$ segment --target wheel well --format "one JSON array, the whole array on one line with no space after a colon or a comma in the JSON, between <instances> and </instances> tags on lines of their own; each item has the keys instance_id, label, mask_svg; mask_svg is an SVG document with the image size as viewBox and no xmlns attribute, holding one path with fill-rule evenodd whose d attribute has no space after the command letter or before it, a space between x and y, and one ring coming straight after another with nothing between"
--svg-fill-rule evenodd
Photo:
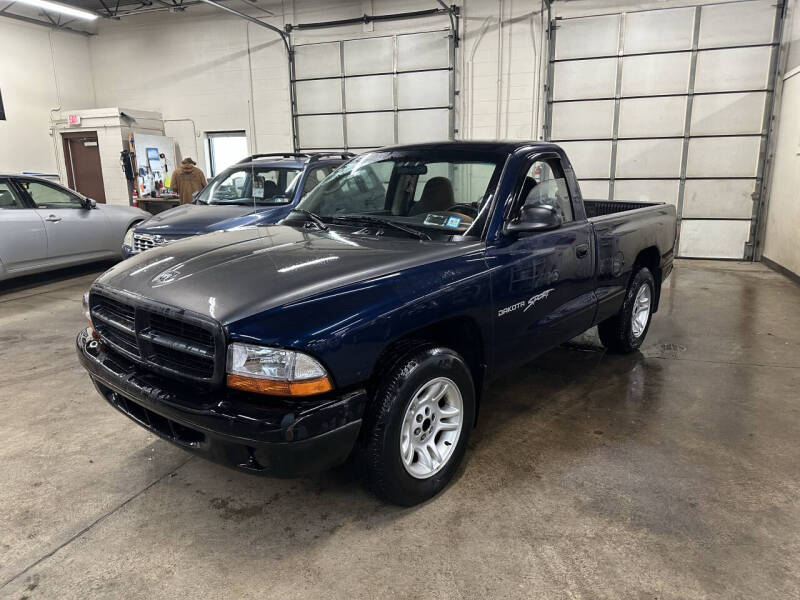
<instances>
[{"instance_id":1,"label":"wheel well","mask_svg":"<svg viewBox=\"0 0 800 600\"><path fill-rule=\"evenodd\" d=\"M660 297L662 278L660 263L661 256L656 246L651 246L640 251L635 260L631 276L637 272L639 267L647 267L651 272L655 281L655 295L653 312L657 312Z\"/></svg>"},{"instance_id":2,"label":"wheel well","mask_svg":"<svg viewBox=\"0 0 800 600\"><path fill-rule=\"evenodd\" d=\"M474 382L476 398L476 420L484 381L485 362L483 337L477 324L473 319L466 317L456 317L437 322L411 332L392 342L382 351L377 360L368 386L369 394L373 395L379 383L385 375L402 357L415 348L426 345L443 346L455 351L463 357L469 368Z\"/></svg>"}]
</instances>

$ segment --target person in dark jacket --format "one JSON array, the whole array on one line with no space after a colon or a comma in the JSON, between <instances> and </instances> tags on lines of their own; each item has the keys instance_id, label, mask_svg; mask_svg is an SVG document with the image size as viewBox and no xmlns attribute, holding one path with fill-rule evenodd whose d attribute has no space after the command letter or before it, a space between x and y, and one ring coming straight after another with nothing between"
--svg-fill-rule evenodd
<instances>
[{"instance_id":1,"label":"person in dark jacket","mask_svg":"<svg viewBox=\"0 0 800 600\"><path fill-rule=\"evenodd\" d=\"M207 181L202 171L197 167L195 162L192 158L188 157L182 160L181 166L174 171L170 182L170 187L179 194L181 204L191 203L193 199L192 195L202 189L207 185Z\"/></svg>"}]
</instances>

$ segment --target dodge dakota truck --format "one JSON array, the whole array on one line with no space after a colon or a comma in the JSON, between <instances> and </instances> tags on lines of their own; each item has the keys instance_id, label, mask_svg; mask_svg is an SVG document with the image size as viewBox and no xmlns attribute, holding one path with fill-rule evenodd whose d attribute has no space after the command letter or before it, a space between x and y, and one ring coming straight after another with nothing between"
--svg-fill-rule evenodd
<instances>
[{"instance_id":1,"label":"dodge dakota truck","mask_svg":"<svg viewBox=\"0 0 800 600\"><path fill-rule=\"evenodd\" d=\"M198 236L134 256L101 275L86 294L83 308L90 325L77 336L77 353L98 391L112 406L158 436L209 459L252 473L295 477L352 460L363 469L365 481L382 499L409 506L431 498L449 482L463 457L488 383L597 324L602 343L612 352L634 352L642 343L658 306L662 282L671 273L676 232L675 208L666 204L583 200L573 168L563 150L555 144L526 142L453 142L385 148L355 157L324 180L278 225L237 228Z\"/></svg>"}]
</instances>

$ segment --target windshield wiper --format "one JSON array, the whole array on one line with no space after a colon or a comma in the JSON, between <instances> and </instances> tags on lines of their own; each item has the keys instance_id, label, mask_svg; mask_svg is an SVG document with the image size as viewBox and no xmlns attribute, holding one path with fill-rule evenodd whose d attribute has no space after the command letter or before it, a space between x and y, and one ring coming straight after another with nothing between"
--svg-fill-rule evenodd
<instances>
[{"instance_id":1,"label":"windshield wiper","mask_svg":"<svg viewBox=\"0 0 800 600\"><path fill-rule=\"evenodd\" d=\"M409 234L419 239L430 240L430 236L411 227L403 225L388 219L383 219L378 217L362 215L346 215L333 217L334 222L338 221L351 222L366 224L372 224L391 227Z\"/></svg>"},{"instance_id":2,"label":"windshield wiper","mask_svg":"<svg viewBox=\"0 0 800 600\"><path fill-rule=\"evenodd\" d=\"M323 231L328 231L328 226L324 222L319 215L307 210L296 208L291 211L300 213L307 217L307 221L311 222L319 229Z\"/></svg>"}]
</instances>

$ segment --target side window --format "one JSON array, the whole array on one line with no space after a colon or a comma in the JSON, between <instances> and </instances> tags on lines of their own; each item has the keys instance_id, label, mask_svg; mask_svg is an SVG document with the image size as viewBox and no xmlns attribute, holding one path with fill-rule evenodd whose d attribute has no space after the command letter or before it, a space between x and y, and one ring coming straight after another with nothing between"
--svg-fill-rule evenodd
<instances>
[{"instance_id":1,"label":"side window","mask_svg":"<svg viewBox=\"0 0 800 600\"><path fill-rule=\"evenodd\" d=\"M327 177L333 169L330 167L319 167L309 171L303 186L302 195L306 194L312 190Z\"/></svg>"},{"instance_id":2,"label":"side window","mask_svg":"<svg viewBox=\"0 0 800 600\"><path fill-rule=\"evenodd\" d=\"M49 208L53 209L76 208L83 208L83 202L76 196L64 190L57 187L34 180L20 180L20 184L29 194L37 208Z\"/></svg>"},{"instance_id":3,"label":"side window","mask_svg":"<svg viewBox=\"0 0 800 600\"><path fill-rule=\"evenodd\" d=\"M524 200L524 205L531 205L548 204L559 208L563 222L569 222L574 219L569 192L563 170L557 159L536 160L531 166L526 174L522 190L522 196Z\"/></svg>"},{"instance_id":4,"label":"side window","mask_svg":"<svg viewBox=\"0 0 800 600\"><path fill-rule=\"evenodd\" d=\"M25 208L16 191L11 186L9 182L0 179L0 210L7 209L16 209Z\"/></svg>"}]
</instances>

